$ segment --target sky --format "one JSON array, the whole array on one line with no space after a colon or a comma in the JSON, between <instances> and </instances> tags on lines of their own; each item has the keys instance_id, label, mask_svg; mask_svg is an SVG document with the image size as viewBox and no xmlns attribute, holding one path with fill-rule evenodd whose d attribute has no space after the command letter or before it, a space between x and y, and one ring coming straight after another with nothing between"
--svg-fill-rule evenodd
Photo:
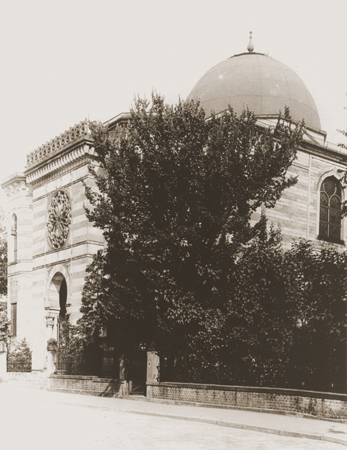
<instances>
[{"instance_id":1,"label":"sky","mask_svg":"<svg viewBox=\"0 0 347 450\"><path fill-rule=\"evenodd\" d=\"M173 2L164 0L62 0L58 1L42 0L3 0L0 4L0 47L2 64L0 74L0 113L1 151L0 180L25 169L26 154L58 135L85 118L104 121L129 110L136 96L150 98L153 91L164 95L167 103L175 103L180 98L185 99L196 83L207 70L230 56L247 51L249 31L253 31L253 41L256 52L265 53L293 69L304 82L315 100L320 116L323 130L328 133L327 140L336 143L345 141L336 129L347 129L347 60L346 56L347 32L346 20L347 0L313 1L248 0L244 2L232 0L177 0ZM0 193L0 206L6 207L5 196Z\"/></svg>"}]
</instances>

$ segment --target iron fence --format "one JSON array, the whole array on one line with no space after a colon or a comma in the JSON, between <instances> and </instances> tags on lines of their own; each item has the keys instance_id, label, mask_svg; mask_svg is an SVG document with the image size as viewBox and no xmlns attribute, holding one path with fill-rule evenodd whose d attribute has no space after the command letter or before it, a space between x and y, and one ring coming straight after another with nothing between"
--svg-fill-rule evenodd
<instances>
[{"instance_id":1,"label":"iron fence","mask_svg":"<svg viewBox=\"0 0 347 450\"><path fill-rule=\"evenodd\" d=\"M56 365L57 374L76 375L96 375L94 367L89 362L79 361L66 361L58 357Z\"/></svg>"},{"instance_id":2,"label":"iron fence","mask_svg":"<svg viewBox=\"0 0 347 450\"><path fill-rule=\"evenodd\" d=\"M7 372L31 372L32 368L31 360L30 362L15 362L7 360Z\"/></svg>"}]
</instances>

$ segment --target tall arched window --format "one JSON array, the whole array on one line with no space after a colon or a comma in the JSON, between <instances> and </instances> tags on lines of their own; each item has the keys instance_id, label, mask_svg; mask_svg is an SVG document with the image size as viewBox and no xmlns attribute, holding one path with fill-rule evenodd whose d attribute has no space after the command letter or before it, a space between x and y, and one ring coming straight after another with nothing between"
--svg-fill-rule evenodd
<instances>
[{"instance_id":1,"label":"tall arched window","mask_svg":"<svg viewBox=\"0 0 347 450\"><path fill-rule=\"evenodd\" d=\"M61 318L65 318L66 316L67 293L67 284L65 278L62 279L64 280L62 280L59 292L59 298L60 312L59 314Z\"/></svg>"},{"instance_id":2,"label":"tall arched window","mask_svg":"<svg viewBox=\"0 0 347 450\"><path fill-rule=\"evenodd\" d=\"M341 238L341 206L342 202L340 185L338 181L335 177L332 176L325 179L321 185L320 196L320 209L319 230L319 234L318 238L331 242L342 243Z\"/></svg>"},{"instance_id":3,"label":"tall arched window","mask_svg":"<svg viewBox=\"0 0 347 450\"><path fill-rule=\"evenodd\" d=\"M13 245L13 262L16 262L17 260L17 218L16 214L13 214L11 224L11 234Z\"/></svg>"}]
</instances>

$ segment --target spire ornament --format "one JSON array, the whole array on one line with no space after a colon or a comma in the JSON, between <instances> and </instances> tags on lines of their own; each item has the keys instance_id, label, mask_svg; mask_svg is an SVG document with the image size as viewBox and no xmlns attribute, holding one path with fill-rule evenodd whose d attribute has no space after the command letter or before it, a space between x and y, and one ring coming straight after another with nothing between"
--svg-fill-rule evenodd
<instances>
[{"instance_id":1,"label":"spire ornament","mask_svg":"<svg viewBox=\"0 0 347 450\"><path fill-rule=\"evenodd\" d=\"M249 43L247 47L248 52L251 53L254 51L254 46L252 42L252 31L248 32L250 33L249 39Z\"/></svg>"}]
</instances>

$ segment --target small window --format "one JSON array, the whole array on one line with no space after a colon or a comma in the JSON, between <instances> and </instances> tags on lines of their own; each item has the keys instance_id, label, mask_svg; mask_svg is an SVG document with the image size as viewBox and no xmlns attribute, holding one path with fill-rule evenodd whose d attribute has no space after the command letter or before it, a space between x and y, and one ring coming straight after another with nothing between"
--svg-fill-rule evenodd
<instances>
[{"instance_id":1,"label":"small window","mask_svg":"<svg viewBox=\"0 0 347 450\"><path fill-rule=\"evenodd\" d=\"M326 241L338 243L344 243L341 240L341 223L342 219L341 214L341 207L342 203L341 196L341 188L339 182L333 177L329 177L324 180L321 186L320 195L320 209L319 230L319 234L318 238Z\"/></svg>"},{"instance_id":2,"label":"small window","mask_svg":"<svg viewBox=\"0 0 347 450\"><path fill-rule=\"evenodd\" d=\"M17 218L16 214L13 214L12 218L11 227L11 234L13 242L13 262L17 262L17 222Z\"/></svg>"},{"instance_id":3,"label":"small window","mask_svg":"<svg viewBox=\"0 0 347 450\"><path fill-rule=\"evenodd\" d=\"M17 303L13 303L12 305L11 303L11 327L12 337L16 337L17 335Z\"/></svg>"}]
</instances>

